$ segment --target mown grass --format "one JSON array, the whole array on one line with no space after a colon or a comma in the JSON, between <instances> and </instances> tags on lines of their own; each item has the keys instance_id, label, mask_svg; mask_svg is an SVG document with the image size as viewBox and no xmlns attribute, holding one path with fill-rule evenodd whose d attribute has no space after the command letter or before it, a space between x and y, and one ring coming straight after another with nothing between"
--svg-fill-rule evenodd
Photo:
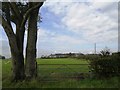
<instances>
[{"instance_id":1,"label":"mown grass","mask_svg":"<svg viewBox=\"0 0 120 90\"><path fill-rule=\"evenodd\" d=\"M59 58L55 59L39 59L37 60L38 64L88 64L88 62L86 60L82 59L81 60L73 58Z\"/></svg>"},{"instance_id":2,"label":"mown grass","mask_svg":"<svg viewBox=\"0 0 120 90\"><path fill-rule=\"evenodd\" d=\"M34 79L30 81L26 81L14 83L11 83L11 62L10 60L6 60L2 61L2 82L3 88L115 88L119 87L119 77L115 77L107 79L92 79L88 78L79 80L72 78L65 78L65 79L62 77L68 76L75 75L75 73L81 72L85 72L85 73L89 72L89 70L88 65L78 66L80 65L66 65L69 64L88 64L88 62L84 60L80 60L71 58L63 58L61 59L39 59L37 60L38 64L38 77L37 79ZM56 77L60 80L53 82L55 80L48 82L43 81L46 80L55 78ZM65 65L44 65L46 64L67 64ZM39 65L40 64L45 64L43 65ZM43 79L45 80L42 81L42 79Z\"/></svg>"},{"instance_id":3,"label":"mown grass","mask_svg":"<svg viewBox=\"0 0 120 90\"><path fill-rule=\"evenodd\" d=\"M38 59L38 72L41 72L37 74L39 75L38 76L42 77L40 78L48 79L52 79L54 78L61 79L65 77L72 76L76 73L84 72L88 72L89 70L88 65L79 65L80 64L88 64L86 60L81 60L70 58L64 58L60 59ZM45 65L45 64L49 64L50 65ZM77 64L77 65L73 65L76 64ZM72 65L69 65L70 64Z\"/></svg>"}]
</instances>

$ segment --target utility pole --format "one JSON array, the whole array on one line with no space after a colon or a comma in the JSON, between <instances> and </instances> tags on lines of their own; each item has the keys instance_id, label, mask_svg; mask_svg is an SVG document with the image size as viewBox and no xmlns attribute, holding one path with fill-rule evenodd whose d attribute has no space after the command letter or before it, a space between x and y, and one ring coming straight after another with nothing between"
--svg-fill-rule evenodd
<instances>
[{"instance_id":1,"label":"utility pole","mask_svg":"<svg viewBox=\"0 0 120 90\"><path fill-rule=\"evenodd\" d=\"M96 55L96 44L95 42L94 47L95 52L94 52Z\"/></svg>"}]
</instances>

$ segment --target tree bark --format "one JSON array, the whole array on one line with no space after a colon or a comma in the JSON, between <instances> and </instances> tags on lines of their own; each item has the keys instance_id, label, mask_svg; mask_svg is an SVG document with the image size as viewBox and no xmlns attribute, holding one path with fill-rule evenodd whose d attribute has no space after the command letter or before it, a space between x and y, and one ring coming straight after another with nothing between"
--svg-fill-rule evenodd
<instances>
[{"instance_id":1,"label":"tree bark","mask_svg":"<svg viewBox=\"0 0 120 90\"><path fill-rule=\"evenodd\" d=\"M10 24L7 23L7 20L6 22L3 18L2 21L2 25L5 31L9 41L10 51L11 49L12 63L12 77L13 81L23 80L25 78L24 63L24 59L22 51L23 53L23 44L24 43L20 44L20 40L18 40L16 35L14 33L12 29ZM23 37L25 36L20 36ZM19 36L18 38L20 38Z\"/></svg>"},{"instance_id":2,"label":"tree bark","mask_svg":"<svg viewBox=\"0 0 120 90\"><path fill-rule=\"evenodd\" d=\"M22 42L19 40L20 38L21 37L17 38L17 36L10 36L9 40L10 50L11 48L12 62L12 76L14 81L23 80L25 77L24 63L23 48L23 42Z\"/></svg>"},{"instance_id":3,"label":"tree bark","mask_svg":"<svg viewBox=\"0 0 120 90\"><path fill-rule=\"evenodd\" d=\"M27 78L29 79L33 78L37 76L37 68L36 53L36 49L37 35L37 20L39 9L35 10L30 14L30 15L28 23L28 35L27 40L26 55L25 70L26 70L25 73Z\"/></svg>"},{"instance_id":4,"label":"tree bark","mask_svg":"<svg viewBox=\"0 0 120 90\"><path fill-rule=\"evenodd\" d=\"M23 48L24 50L23 44L24 46L24 35L25 29L23 26L22 30L19 30L19 26L16 26L16 32L17 30L16 35L16 42L18 50L18 53L12 52L12 49L11 51L13 58L13 68L14 66L13 71L16 72L16 75L13 75L16 81L17 80L23 80L25 78L25 74L24 61Z\"/></svg>"},{"instance_id":5,"label":"tree bark","mask_svg":"<svg viewBox=\"0 0 120 90\"><path fill-rule=\"evenodd\" d=\"M16 49L14 52L13 49L11 49L12 59L12 65L13 65L12 69L13 75L12 73L13 81L24 80L25 76L25 74L24 71L25 73L24 66L24 60L23 56L20 52L16 52Z\"/></svg>"},{"instance_id":6,"label":"tree bark","mask_svg":"<svg viewBox=\"0 0 120 90\"><path fill-rule=\"evenodd\" d=\"M9 43L11 51L12 59L12 80L14 81L23 80L25 77L24 64L24 60L23 53L21 53L18 47L17 42L18 42L16 38L16 36L10 36L9 39Z\"/></svg>"}]
</instances>

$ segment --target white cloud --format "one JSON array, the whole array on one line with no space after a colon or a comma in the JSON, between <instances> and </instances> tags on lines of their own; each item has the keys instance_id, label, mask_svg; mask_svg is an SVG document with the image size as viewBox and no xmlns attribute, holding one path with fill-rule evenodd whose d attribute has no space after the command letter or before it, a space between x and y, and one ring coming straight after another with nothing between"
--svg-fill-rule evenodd
<instances>
[{"instance_id":1,"label":"white cloud","mask_svg":"<svg viewBox=\"0 0 120 90\"><path fill-rule=\"evenodd\" d=\"M44 29L39 29L38 32L38 40L37 44L38 52L38 56L52 54L50 53L54 53L55 50L58 54L60 52L64 53L67 52L74 51L74 48L72 48L78 46L84 42L84 41L77 38L73 37L69 35L65 35L58 33L48 31Z\"/></svg>"},{"instance_id":2,"label":"white cloud","mask_svg":"<svg viewBox=\"0 0 120 90\"><path fill-rule=\"evenodd\" d=\"M82 43L82 40L79 40L74 37L73 37L66 35L59 35L57 36L53 38L52 37L52 41L56 43L57 43L62 45L57 47L60 47L65 45L65 44L73 46L71 45L78 45Z\"/></svg>"},{"instance_id":3,"label":"white cloud","mask_svg":"<svg viewBox=\"0 0 120 90\"><path fill-rule=\"evenodd\" d=\"M39 29L38 32L38 42L41 42L39 43L43 42L47 42L52 41L54 43L59 43L57 44L62 43L66 43L66 42L70 44L79 44L83 42L83 41L76 38L68 35L63 35L62 33L62 35L57 33L48 31L44 29Z\"/></svg>"},{"instance_id":4,"label":"white cloud","mask_svg":"<svg viewBox=\"0 0 120 90\"><path fill-rule=\"evenodd\" d=\"M75 44L89 43L104 43L109 42L107 43L112 44L113 42L117 44L118 33L117 29L118 31L118 14L117 10L118 10L117 2L107 2L107 0L106 1L92 2L73 2L53 2L47 2L44 6L48 8L48 10L56 15L61 16L61 21L64 27L65 25L69 31L77 34L78 35L82 35L80 39L83 41L79 41L77 38L70 36L72 37L66 36L68 35L58 36L56 37L56 41L58 40L62 42L66 42L66 40L68 44L70 40L72 42ZM81 43L78 42L83 42Z\"/></svg>"},{"instance_id":5,"label":"white cloud","mask_svg":"<svg viewBox=\"0 0 120 90\"><path fill-rule=\"evenodd\" d=\"M2 55L6 57L7 58L11 57L10 56L10 51L9 44L7 40L0 40L0 55Z\"/></svg>"},{"instance_id":6,"label":"white cloud","mask_svg":"<svg viewBox=\"0 0 120 90\"><path fill-rule=\"evenodd\" d=\"M112 5L114 3L112 2L91 2L93 8L96 9L104 9ZM111 8L112 8L112 7L111 6Z\"/></svg>"},{"instance_id":7,"label":"white cloud","mask_svg":"<svg viewBox=\"0 0 120 90\"><path fill-rule=\"evenodd\" d=\"M73 4L73 2L78 2L78 0L55 0L55 2L51 2L51 0L49 2L49 0L45 2L43 6L43 7L47 7L49 11L50 11L57 15L63 15Z\"/></svg>"},{"instance_id":8,"label":"white cloud","mask_svg":"<svg viewBox=\"0 0 120 90\"><path fill-rule=\"evenodd\" d=\"M85 48L84 46L85 44L89 46L91 42L92 43L98 43L103 44L107 42L109 44L117 43L118 33L117 19L118 15L117 10L117 3L111 2L107 3L103 2L86 2L90 0L84 0L80 2L79 0L79 2L71 0L67 1L63 1L59 2L59 0L55 1L57 2L45 2L44 6L42 7L45 7L51 12L58 16L60 16L61 20L60 25L56 24L58 23L53 23L53 26L50 27L60 28L61 26L63 30L64 26L66 31L67 29L67 32L71 32L77 35L76 37L73 36L68 34L58 33L51 30L47 30L43 28L39 28L38 33L38 39L37 46L39 50L38 49L38 54L45 54L50 53L54 51L58 52L62 52L73 51L78 50L79 51L77 47L81 47L80 50L84 52L89 52L93 49L91 48ZM25 32L25 44L23 45L26 45L27 37L27 32ZM15 30L15 26L13 23L12 25ZM5 47L2 48L6 48L6 45ZM94 1L96 0L91 0ZM104 0L106 1L108 0Z\"/></svg>"},{"instance_id":9,"label":"white cloud","mask_svg":"<svg viewBox=\"0 0 120 90\"><path fill-rule=\"evenodd\" d=\"M118 25L117 22L117 14L118 13L113 11L117 11L115 10L113 10L108 12L108 13L106 12L105 14L100 12L100 11L95 10L98 8L98 7L93 8L95 5L93 4L92 8L89 8L89 6L84 3L77 3L73 4L66 14L64 18L62 20L63 24L67 26L70 31L80 34L78 33L82 33L84 37L83 38L87 39L87 37L89 41L93 41L98 42L98 37L101 36L102 36L100 41L102 41L100 42L111 40L109 39L113 38L117 37L117 29L118 31L117 26ZM107 4L109 3L105 4L97 3L97 6L98 4L100 9L101 8L108 7L105 5L111 5L111 3ZM115 18L116 16L116 18L112 19L111 18L108 14L110 13L109 12L113 12L114 12L114 16ZM114 3L115 6L118 3ZM100 34L101 33L103 34ZM111 35L112 34L114 35Z\"/></svg>"},{"instance_id":10,"label":"white cloud","mask_svg":"<svg viewBox=\"0 0 120 90\"><path fill-rule=\"evenodd\" d=\"M120 0L48 0L45 2L118 2Z\"/></svg>"}]
</instances>

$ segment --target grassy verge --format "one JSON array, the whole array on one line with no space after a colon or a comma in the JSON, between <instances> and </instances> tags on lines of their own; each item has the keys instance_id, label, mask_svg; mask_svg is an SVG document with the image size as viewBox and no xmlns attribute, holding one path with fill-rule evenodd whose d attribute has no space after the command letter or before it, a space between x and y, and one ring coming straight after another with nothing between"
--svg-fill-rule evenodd
<instances>
[{"instance_id":1,"label":"grassy verge","mask_svg":"<svg viewBox=\"0 0 120 90\"><path fill-rule=\"evenodd\" d=\"M66 65L68 64L88 64L87 61L83 60L81 60L70 58L64 58L62 59L38 59L38 64L45 64L43 65L38 65L38 78L36 79L34 79L28 82L28 81L19 82L15 83L11 83L11 62L10 60L6 60L2 61L2 82L3 88L116 88L120 85L117 84L120 82L118 82L120 78L119 77L115 77L107 79L102 80L98 79L92 79L88 78L79 80L72 78L68 78L64 79L63 76L65 77L66 76L75 75L77 71L78 72L85 72L85 73L89 71L89 69L87 65L83 66L75 65ZM49 78L50 79L54 78L57 77L59 79L63 79L53 82L54 81L46 82L42 81L41 77L42 78L47 79ZM46 64L59 64L57 65L44 65ZM65 65L61 65L61 64L65 64Z\"/></svg>"},{"instance_id":2,"label":"grassy verge","mask_svg":"<svg viewBox=\"0 0 120 90\"><path fill-rule=\"evenodd\" d=\"M80 81L76 80L67 80L63 82L64 81L56 82L41 82L37 80L34 79L28 82L26 81L14 83L12 83L8 80L5 82L3 82L3 87L6 88L6 87L9 88L116 88L120 87L118 85L119 81L117 80L120 79L120 78L116 77L112 78L111 78L107 80L102 80L92 79L94 80L89 79L79 80Z\"/></svg>"}]
</instances>

